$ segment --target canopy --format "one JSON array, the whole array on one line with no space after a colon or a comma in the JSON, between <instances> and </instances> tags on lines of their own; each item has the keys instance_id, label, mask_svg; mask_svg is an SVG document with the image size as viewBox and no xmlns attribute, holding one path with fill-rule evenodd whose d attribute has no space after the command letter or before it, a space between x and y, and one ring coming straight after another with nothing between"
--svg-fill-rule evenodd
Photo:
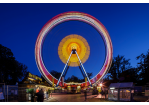
<instances>
[{"instance_id":1,"label":"canopy","mask_svg":"<svg viewBox=\"0 0 149 105\"><path fill-rule=\"evenodd\" d=\"M111 83L109 87L110 88L123 88L132 87L133 86L133 82L127 82L123 83Z\"/></svg>"}]
</instances>

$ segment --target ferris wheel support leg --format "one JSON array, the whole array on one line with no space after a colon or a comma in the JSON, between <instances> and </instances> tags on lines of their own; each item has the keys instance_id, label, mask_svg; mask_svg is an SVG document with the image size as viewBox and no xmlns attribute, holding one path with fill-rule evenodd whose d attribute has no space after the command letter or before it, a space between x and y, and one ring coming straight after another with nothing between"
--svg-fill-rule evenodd
<instances>
[{"instance_id":1,"label":"ferris wheel support leg","mask_svg":"<svg viewBox=\"0 0 149 105\"><path fill-rule=\"evenodd\" d=\"M63 74L67 66L69 61L72 54L72 51L66 63L64 68L58 81L56 87L57 87Z\"/></svg>"},{"instance_id":2,"label":"ferris wheel support leg","mask_svg":"<svg viewBox=\"0 0 149 105\"><path fill-rule=\"evenodd\" d=\"M85 74L90 84L91 87L92 85L90 81L86 72L80 59L77 53L77 51L75 51L76 54L82 67L84 72L85 72Z\"/></svg>"}]
</instances>

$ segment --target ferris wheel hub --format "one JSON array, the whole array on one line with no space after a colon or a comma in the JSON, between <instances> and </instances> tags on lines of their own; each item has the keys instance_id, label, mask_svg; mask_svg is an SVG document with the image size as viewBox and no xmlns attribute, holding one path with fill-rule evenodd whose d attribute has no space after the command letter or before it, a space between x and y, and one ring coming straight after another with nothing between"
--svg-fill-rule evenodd
<instances>
[{"instance_id":1,"label":"ferris wheel hub","mask_svg":"<svg viewBox=\"0 0 149 105\"><path fill-rule=\"evenodd\" d=\"M77 46L76 43L72 43L71 48L71 50L75 50L73 49L77 50Z\"/></svg>"},{"instance_id":2,"label":"ferris wheel hub","mask_svg":"<svg viewBox=\"0 0 149 105\"><path fill-rule=\"evenodd\" d=\"M72 49L72 54L76 54L76 49Z\"/></svg>"},{"instance_id":3,"label":"ferris wheel hub","mask_svg":"<svg viewBox=\"0 0 149 105\"><path fill-rule=\"evenodd\" d=\"M76 50L79 56L81 61L83 62L81 63L85 63L87 60L90 54L90 48L88 43L86 39L79 35L75 34L70 34L72 35L69 35L63 38L60 42L58 48L58 52L60 60L65 64L66 64L66 62L68 59L71 52L73 52L71 58L70 57L70 62L71 62L69 66L73 67L77 67L78 65L78 59L74 50Z\"/></svg>"}]
</instances>

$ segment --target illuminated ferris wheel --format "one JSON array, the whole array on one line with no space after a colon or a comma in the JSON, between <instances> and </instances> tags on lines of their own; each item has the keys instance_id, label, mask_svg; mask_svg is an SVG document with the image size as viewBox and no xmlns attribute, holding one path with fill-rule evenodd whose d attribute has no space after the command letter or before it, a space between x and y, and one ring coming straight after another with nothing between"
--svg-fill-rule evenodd
<instances>
[{"instance_id":1,"label":"illuminated ferris wheel","mask_svg":"<svg viewBox=\"0 0 149 105\"><path fill-rule=\"evenodd\" d=\"M76 11L72 12L68 12L60 14L54 17L47 22L41 30L37 38L35 48L35 57L36 63L40 72L47 81L48 82L51 84L53 84L53 83L60 86L67 86L67 83L63 82L65 83L62 82L61 77L65 77L66 74L69 68L69 66L73 67L77 67L78 66L84 78L87 78L87 85L91 85L94 83L99 82L108 71L110 68L112 62L113 52L112 43L108 32L101 22L94 17L88 14L80 12L74 12ZM47 69L44 64L42 56L42 49L43 43L47 35L54 27L63 22L69 21L73 21L74 20L81 21L87 23L96 29L100 34L104 41L106 50L106 57L103 65L101 69L102 70L99 70L98 74L91 79L90 80L83 65L88 59L88 58L90 55L90 47L86 39L80 35L76 34L72 34L68 35L61 40L58 47L58 54L60 59L65 65L62 71L61 75L59 79L57 79L49 73ZM80 84L83 86L85 86L85 82L84 82Z\"/></svg>"}]
</instances>

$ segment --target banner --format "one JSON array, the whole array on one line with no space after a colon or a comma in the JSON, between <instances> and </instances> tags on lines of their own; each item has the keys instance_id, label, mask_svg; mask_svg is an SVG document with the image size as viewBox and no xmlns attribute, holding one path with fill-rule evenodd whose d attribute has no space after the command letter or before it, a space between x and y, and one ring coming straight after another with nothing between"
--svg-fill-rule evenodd
<instances>
[{"instance_id":1,"label":"banner","mask_svg":"<svg viewBox=\"0 0 149 105\"><path fill-rule=\"evenodd\" d=\"M64 85L64 77L61 77L62 85L63 87Z\"/></svg>"},{"instance_id":2,"label":"banner","mask_svg":"<svg viewBox=\"0 0 149 105\"><path fill-rule=\"evenodd\" d=\"M87 86L87 77L85 77L85 86Z\"/></svg>"},{"instance_id":3,"label":"banner","mask_svg":"<svg viewBox=\"0 0 149 105\"><path fill-rule=\"evenodd\" d=\"M52 76L52 82L53 82L52 86L54 87L54 78Z\"/></svg>"},{"instance_id":4,"label":"banner","mask_svg":"<svg viewBox=\"0 0 149 105\"><path fill-rule=\"evenodd\" d=\"M96 78L97 77L93 78L93 83L96 83Z\"/></svg>"}]
</instances>

